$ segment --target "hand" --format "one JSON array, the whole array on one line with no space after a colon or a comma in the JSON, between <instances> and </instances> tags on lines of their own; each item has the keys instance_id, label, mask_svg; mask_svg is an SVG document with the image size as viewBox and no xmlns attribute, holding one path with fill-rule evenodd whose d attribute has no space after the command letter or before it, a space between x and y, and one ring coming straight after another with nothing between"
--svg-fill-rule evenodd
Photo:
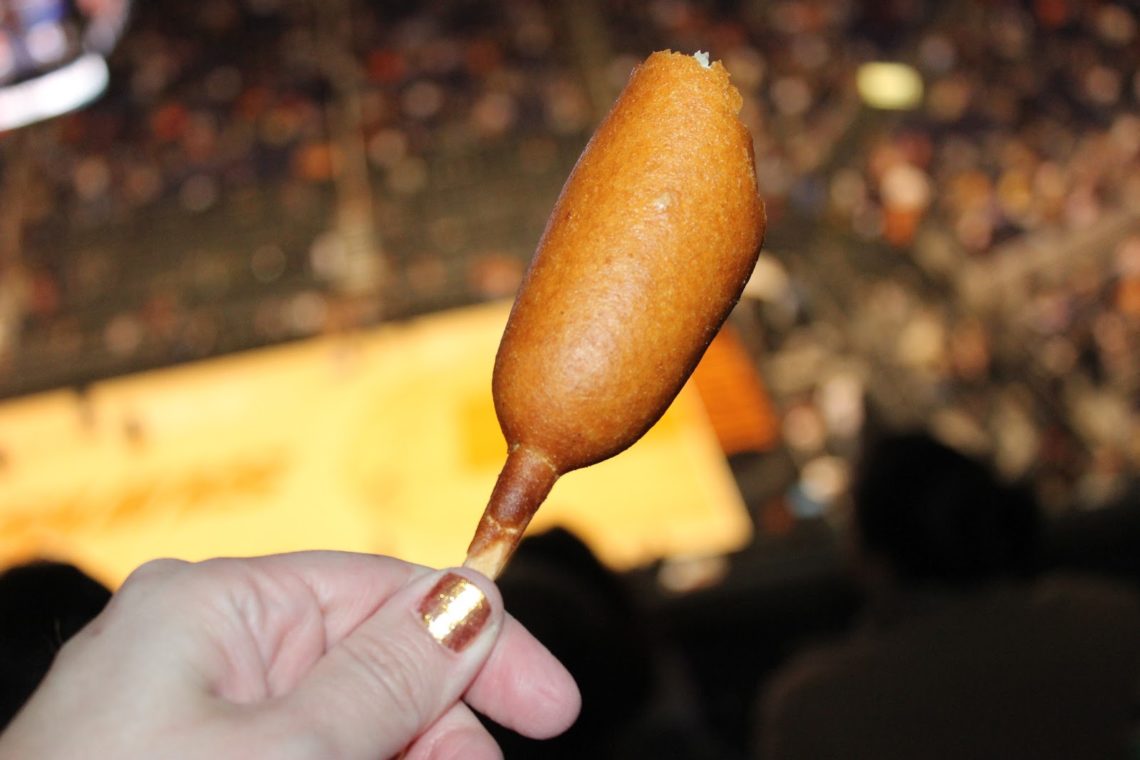
<instances>
[{"instance_id":1,"label":"hand","mask_svg":"<svg viewBox=\"0 0 1140 760\"><path fill-rule=\"evenodd\" d=\"M64 646L40 688L0 739L0 758L290 758L389 758L406 749L406 758L498 758L501 752L471 710L532 738L548 738L566 729L578 714L579 696L570 674L516 621L505 614L495 584L471 570L437 572L387 557L329 552L311 552L246 559L218 559L196 564L167 559L146 564L130 576L102 614Z\"/></svg>"}]
</instances>

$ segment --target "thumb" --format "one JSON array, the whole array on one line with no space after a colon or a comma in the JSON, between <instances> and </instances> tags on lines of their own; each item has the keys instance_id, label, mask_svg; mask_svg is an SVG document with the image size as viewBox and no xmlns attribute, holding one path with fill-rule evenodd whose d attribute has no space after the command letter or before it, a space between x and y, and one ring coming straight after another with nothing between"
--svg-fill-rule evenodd
<instances>
[{"instance_id":1,"label":"thumb","mask_svg":"<svg viewBox=\"0 0 1140 760\"><path fill-rule=\"evenodd\" d=\"M470 570L450 570L419 576L388 599L352 633L329 650L304 679L276 708L284 712L285 730L302 740L300 747L311 746L313 757L373 758L393 756L460 699L488 658L503 622L502 601L492 581Z\"/></svg>"}]
</instances>

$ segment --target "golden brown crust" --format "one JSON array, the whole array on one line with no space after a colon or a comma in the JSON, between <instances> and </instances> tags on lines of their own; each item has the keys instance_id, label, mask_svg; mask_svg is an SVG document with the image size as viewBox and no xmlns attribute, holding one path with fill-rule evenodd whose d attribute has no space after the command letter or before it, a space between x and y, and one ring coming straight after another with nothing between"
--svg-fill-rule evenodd
<instances>
[{"instance_id":1,"label":"golden brown crust","mask_svg":"<svg viewBox=\"0 0 1140 760\"><path fill-rule=\"evenodd\" d=\"M706 69L690 55L655 53L639 68L581 156L558 199L518 297L497 356L494 378L496 409L509 444L525 442L546 453L563 472L606 459L634 442L658 419L679 390L733 306L755 263L764 230L764 215L756 184L751 136L737 117L741 100L719 61Z\"/></svg>"},{"instance_id":2,"label":"golden brown crust","mask_svg":"<svg viewBox=\"0 0 1140 760\"><path fill-rule=\"evenodd\" d=\"M654 52L635 72L575 166L555 206L512 311L496 358L493 387L496 410L511 451L469 552L468 565L496 576L558 474L604 460L632 444L665 412L734 305L756 262L766 222L757 189L751 136L737 117L742 102L721 63L705 67L690 55Z\"/></svg>"}]
</instances>

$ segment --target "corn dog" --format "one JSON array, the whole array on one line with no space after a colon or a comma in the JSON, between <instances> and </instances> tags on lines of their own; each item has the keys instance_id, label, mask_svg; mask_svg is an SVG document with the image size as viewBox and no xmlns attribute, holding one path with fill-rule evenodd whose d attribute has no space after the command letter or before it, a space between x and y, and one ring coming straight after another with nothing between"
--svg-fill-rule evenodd
<instances>
[{"instance_id":1,"label":"corn dog","mask_svg":"<svg viewBox=\"0 0 1140 760\"><path fill-rule=\"evenodd\" d=\"M531 518L560 475L616 455L640 438L665 412L734 306L755 264L765 229L764 207L758 193L751 136L737 116L743 101L720 62L709 64L703 53L692 56L667 51L654 53L639 66L582 153L559 196L518 293L496 356L492 386L496 413L508 445L507 459L468 551L466 565L494 578L501 572Z\"/></svg>"}]
</instances>

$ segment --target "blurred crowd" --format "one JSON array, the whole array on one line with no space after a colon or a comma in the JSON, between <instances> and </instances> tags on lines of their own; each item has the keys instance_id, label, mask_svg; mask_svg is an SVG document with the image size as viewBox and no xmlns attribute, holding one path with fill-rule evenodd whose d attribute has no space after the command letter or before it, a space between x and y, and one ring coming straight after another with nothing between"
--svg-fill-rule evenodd
<instances>
[{"instance_id":1,"label":"blurred crowd","mask_svg":"<svg viewBox=\"0 0 1140 760\"><path fill-rule=\"evenodd\" d=\"M757 458L765 469L742 480L764 550L720 560L744 582L671 597L661 581L670 563L624 577L654 603L645 611L572 535L555 534L527 543L501 582L509 606L572 668L589 700L581 724L558 743L537 749L504 731L496 735L513 756L606 756L745 757L749 731L776 757L787 738L777 721L826 691L818 661L777 682L763 722L749 699L786 658L817 633L849 630L857 607L850 585L809 575L840 555L833 527L848 528L857 457L874 429L930 428L941 441L990 461L1005 478L1026 482L1049 513L1100 518L1121 510L1090 510L1124 500L1140 463L1137 363L1140 350L1140 10L1129 0L648 0L428 0L166 0L136 5L111 59L111 90L87 110L0 137L0 398L377 323L513 294L561 185L593 128L640 59L657 49L706 50L725 64L741 92L769 217L765 252L732 320L780 414L780 449ZM895 462L913 477L879 475L881 492L863 503L981 508L956 456L909 439ZM1103 626L1062 596L1028 596L1024 638L1005 649L980 644L961 659L997 672L1041 632L1073 632L1070 651L1111 653L1094 639L1123 616L1106 602ZM936 610L960 644L956 624L988 619L970 605L992 598L935 591L920 572L914 588L891 599L873 632L893 636ZM867 107L856 84L860 64L902 62L920 73L926 94L912 111ZM880 554L933 562L939 556L902 529L934 528L926 543L938 549L950 518L915 526L887 516L879 522ZM1072 540L1083 553L1123 556L1135 582L1134 519L1130 534L1107 522ZM857 637L821 660L839 674L865 656L866 640ZM1001 509L985 509L962 540L1000 536ZM840 710L822 702L830 719L804 721L803 741L816 741ZM90 0L82 13L122 13L122 3ZM849 715L876 701L849 694L837 702ZM1005 545L984 545L996 563L1018 559ZM852 729L925 723L860 719ZM1032 672L1059 660L1051 643ZM16 28L0 13L0 36ZM762 543L782 530L790 541Z\"/></svg>"},{"instance_id":2,"label":"blurred crowd","mask_svg":"<svg viewBox=\"0 0 1140 760\"><path fill-rule=\"evenodd\" d=\"M1033 480L1050 510L1101 506L1121 497L1140 462L1140 419L1134 411L1140 243L1136 189L1140 187L1136 9L1127 4L1056 2L782 2L733 6L677 2L609 5L621 70L655 44L685 49L707 45L722 59L746 98L742 116L756 136L757 167L771 222L764 260L747 292L752 301L741 320L760 324L752 333L760 368L782 404L785 443L798 467L786 497L791 511L802 516L831 515L850 475L849 459L871 412L887 427L928 423L961 448L993 458L1008 478ZM880 111L860 103L856 75L860 65L876 61L901 62L919 72L926 96L913 111Z\"/></svg>"},{"instance_id":3,"label":"blurred crowd","mask_svg":"<svg viewBox=\"0 0 1140 760\"><path fill-rule=\"evenodd\" d=\"M403 315L512 293L562 179L587 136L594 117L568 56L558 50L550 10L536 3L365 4L218 0L139 6L112 60L112 91L91 108L26 132L4 136L5 171L24 175L19 192L24 238L22 265L5 272L3 301L21 302L22 324L9 328L2 385L17 392L44 382L70 382L60 368L88 367L94 377L316 334L349 323ZM346 295L361 258L379 258L387 281L374 282L364 307ZM364 203L376 225L353 223L352 210ZM338 181L354 173L366 179L354 185Z\"/></svg>"},{"instance_id":4,"label":"blurred crowd","mask_svg":"<svg viewBox=\"0 0 1140 760\"><path fill-rule=\"evenodd\" d=\"M790 278L814 282L818 309L792 337L793 353L842 354L838 368L795 378L814 387L789 420L807 455L826 448L821 436L850 430L852 372L862 380L879 411L895 423L926 420L964 448L993 456L1008 476L1036 480L1049 507L1098 506L1119 497L1140 456L1133 405L1132 348L1137 338L1132 260L1136 246L1135 200L1140 123L1135 114L1135 12L1120 5L1063 3L911 4L862 16L839 39L863 55L911 63L923 74L927 93L922 109L892 117L862 113L848 131L852 141L824 170L798 182L816 182L816 191L789 195L789 206L819 233L817 249L802 252L825 262L817 266L791 250ZM832 493L835 468L819 467L814 491Z\"/></svg>"},{"instance_id":5,"label":"blurred crowd","mask_svg":"<svg viewBox=\"0 0 1140 760\"><path fill-rule=\"evenodd\" d=\"M21 177L19 200L0 211L22 234L19 263L0 261L0 395L14 395L513 294L555 195L595 124L638 61L654 49L712 50L741 90L770 221L766 254L735 317L783 414L783 445L796 465L786 502L798 516L829 515L849 475L849 457L871 413L895 424L927 421L958 446L993 457L1008 477L1033 479L1049 509L1100 505L1119 497L1140 461L1140 421L1133 401L1140 304L1140 192L1136 9L1126 3L1030 0L936 2L617 0L435 0L429 3L283 0L181 1L138 5L112 58L110 94L84 111L24 132L0 135L4 174ZM882 59L910 64L925 82L925 98L914 111L882 111L862 104L854 76L861 64Z\"/></svg>"}]
</instances>

